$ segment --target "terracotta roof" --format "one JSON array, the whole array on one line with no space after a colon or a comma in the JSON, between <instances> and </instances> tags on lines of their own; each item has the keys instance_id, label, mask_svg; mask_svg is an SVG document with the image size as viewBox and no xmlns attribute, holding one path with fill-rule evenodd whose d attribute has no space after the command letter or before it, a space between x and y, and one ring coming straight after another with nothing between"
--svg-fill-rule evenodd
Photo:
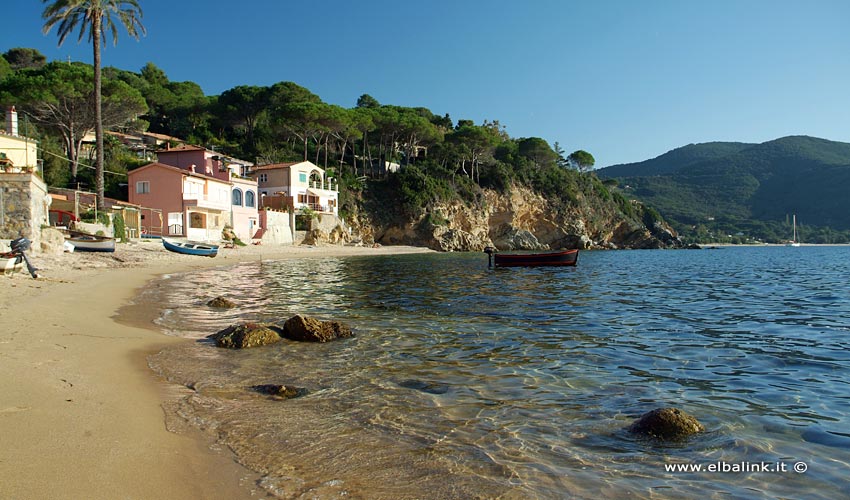
<instances>
[{"instance_id":1,"label":"terracotta roof","mask_svg":"<svg viewBox=\"0 0 850 500\"><path fill-rule=\"evenodd\" d=\"M291 162L281 163L269 164L257 166L253 169L254 171L261 170L269 170L281 168L287 168L300 163L303 163L303 160L298 162Z\"/></svg>"},{"instance_id":2,"label":"terracotta roof","mask_svg":"<svg viewBox=\"0 0 850 500\"><path fill-rule=\"evenodd\" d=\"M149 132L145 132L144 131L143 136L153 137L154 138L166 140L173 140L181 142L185 142L183 140L176 137L170 136L168 135Z\"/></svg>"},{"instance_id":3,"label":"terracotta roof","mask_svg":"<svg viewBox=\"0 0 850 500\"><path fill-rule=\"evenodd\" d=\"M179 152L182 151L203 151L206 149L200 146L196 146L190 145L182 144L177 146L157 151L157 153Z\"/></svg>"},{"instance_id":4,"label":"terracotta roof","mask_svg":"<svg viewBox=\"0 0 850 500\"><path fill-rule=\"evenodd\" d=\"M128 172L129 176L141 170L156 167L164 168L173 171L175 171L188 176L206 179L210 179L219 182L227 184L231 184L230 181L199 173L190 171L190 170L172 166L157 162L153 162Z\"/></svg>"}]
</instances>

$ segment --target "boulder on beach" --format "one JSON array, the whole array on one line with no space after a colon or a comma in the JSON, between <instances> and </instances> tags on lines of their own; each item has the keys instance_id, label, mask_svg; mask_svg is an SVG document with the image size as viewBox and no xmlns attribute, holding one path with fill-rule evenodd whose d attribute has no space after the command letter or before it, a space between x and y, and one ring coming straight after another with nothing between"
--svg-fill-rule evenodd
<instances>
[{"instance_id":1,"label":"boulder on beach","mask_svg":"<svg viewBox=\"0 0 850 500\"><path fill-rule=\"evenodd\" d=\"M234 308L238 306L235 303L223 296L219 296L207 302L207 306L215 308Z\"/></svg>"},{"instance_id":2,"label":"boulder on beach","mask_svg":"<svg viewBox=\"0 0 850 500\"><path fill-rule=\"evenodd\" d=\"M216 346L226 348L233 348L237 349L261 346L275 343L281 340L282 338L274 325L263 323L244 323L233 325L208 337L216 341Z\"/></svg>"},{"instance_id":3,"label":"boulder on beach","mask_svg":"<svg viewBox=\"0 0 850 500\"><path fill-rule=\"evenodd\" d=\"M307 389L278 384L264 384L260 385L256 385L251 387L253 391L275 397L276 398L289 399L299 397L307 394L308 393Z\"/></svg>"},{"instance_id":4,"label":"boulder on beach","mask_svg":"<svg viewBox=\"0 0 850 500\"><path fill-rule=\"evenodd\" d=\"M349 326L336 321L324 321L309 317L300 315L296 315L286 321L283 327L283 336L288 339L297 341L316 342L325 342L342 338L352 337L354 335Z\"/></svg>"},{"instance_id":5,"label":"boulder on beach","mask_svg":"<svg viewBox=\"0 0 850 500\"><path fill-rule=\"evenodd\" d=\"M705 430L704 426L694 417L677 408L668 407L655 409L644 414L632 423L628 428L629 432L661 439L681 439Z\"/></svg>"}]
</instances>

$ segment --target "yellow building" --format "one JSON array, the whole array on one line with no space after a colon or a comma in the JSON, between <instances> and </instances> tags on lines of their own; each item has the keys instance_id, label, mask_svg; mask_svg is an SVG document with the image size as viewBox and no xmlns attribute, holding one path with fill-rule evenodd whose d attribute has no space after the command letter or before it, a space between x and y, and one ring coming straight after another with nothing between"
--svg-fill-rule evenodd
<instances>
[{"instance_id":1,"label":"yellow building","mask_svg":"<svg viewBox=\"0 0 850 500\"><path fill-rule=\"evenodd\" d=\"M17 112L13 106L6 111L6 128L5 132L0 132L0 171L9 172L18 172L24 170L33 170L38 166L37 151L37 142L33 139L18 135L18 129Z\"/></svg>"}]
</instances>

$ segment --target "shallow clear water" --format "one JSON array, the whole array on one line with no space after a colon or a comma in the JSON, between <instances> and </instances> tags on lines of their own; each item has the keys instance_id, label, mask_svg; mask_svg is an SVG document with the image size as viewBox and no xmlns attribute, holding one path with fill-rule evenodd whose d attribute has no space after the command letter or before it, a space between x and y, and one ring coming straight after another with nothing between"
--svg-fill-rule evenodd
<instances>
[{"instance_id":1,"label":"shallow clear water","mask_svg":"<svg viewBox=\"0 0 850 500\"><path fill-rule=\"evenodd\" d=\"M484 254L440 254L265 262L167 277L142 293L139 303L166 305L158 322L168 334L200 339L153 356L149 364L169 380L194 389L167 410L208 431L233 450L242 463L262 473L266 490L285 499L306 493L328 499L345 494L355 498L621 498L841 498L850 496L850 349L850 247L772 247L690 251L635 251L583 252L578 267L488 270ZM297 312L352 325L358 337L326 344L283 343L244 351L219 350L203 337L241 320L284 321ZM708 431L684 442L664 444L634 437L623 430L639 414L663 406L676 406L697 417ZM667 472L664 464L711 464L783 462L788 472ZM252 386L271 382L308 388L308 396L280 402L248 390ZM226 311L208 309L203 302L219 294L233 299L240 307ZM798 460L808 464L805 474L792 471Z\"/></svg>"}]
</instances>

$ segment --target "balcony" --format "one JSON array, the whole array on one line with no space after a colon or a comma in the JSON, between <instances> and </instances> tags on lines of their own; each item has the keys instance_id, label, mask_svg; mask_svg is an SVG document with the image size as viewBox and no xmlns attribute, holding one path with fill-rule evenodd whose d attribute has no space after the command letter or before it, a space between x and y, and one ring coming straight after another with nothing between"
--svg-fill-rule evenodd
<instances>
[{"instance_id":1,"label":"balcony","mask_svg":"<svg viewBox=\"0 0 850 500\"><path fill-rule=\"evenodd\" d=\"M195 207L207 209L225 211L230 208L230 200L228 199L223 200L215 199L205 194L185 193L183 196L185 205L191 207Z\"/></svg>"},{"instance_id":2,"label":"balcony","mask_svg":"<svg viewBox=\"0 0 850 500\"><path fill-rule=\"evenodd\" d=\"M312 189L328 191L338 192L339 187L338 183L334 179L330 179L325 183L318 181L310 181L307 186Z\"/></svg>"}]
</instances>

